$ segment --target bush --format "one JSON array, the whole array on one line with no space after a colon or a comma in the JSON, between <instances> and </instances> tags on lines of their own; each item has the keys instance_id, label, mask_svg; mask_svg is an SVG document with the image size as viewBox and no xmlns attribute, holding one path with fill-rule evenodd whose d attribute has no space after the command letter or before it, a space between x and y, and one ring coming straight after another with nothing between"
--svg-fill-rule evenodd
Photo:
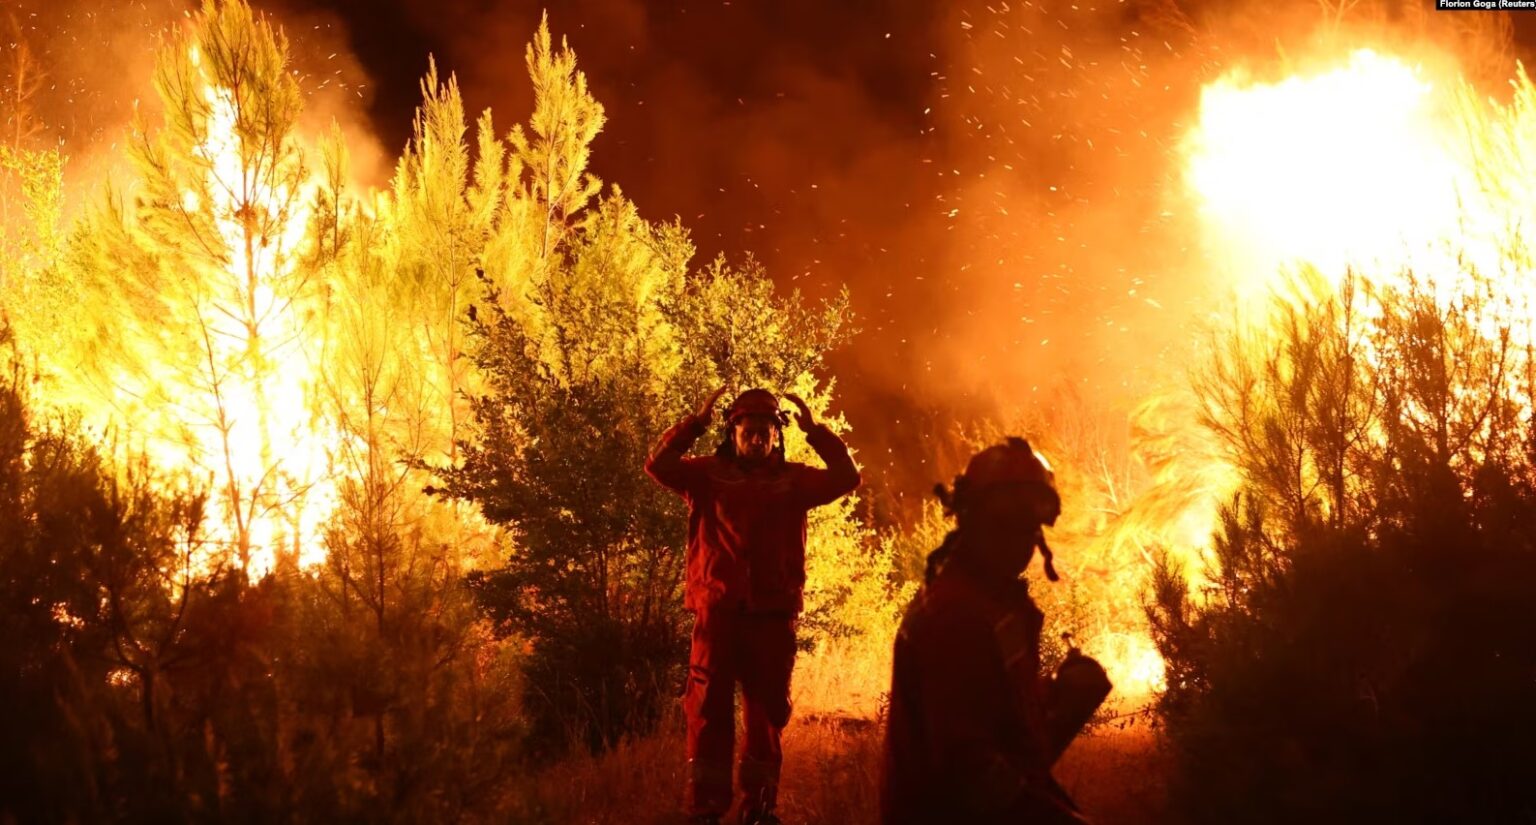
<instances>
[{"instance_id":1,"label":"bush","mask_svg":"<svg viewBox=\"0 0 1536 825\"><path fill-rule=\"evenodd\" d=\"M1511 346L1508 321L1490 292L1437 302L1433 285L1409 274L1400 289L1368 291L1350 282L1338 295L1283 306L1270 330L1228 349L1201 379L1209 427L1220 436L1243 482L1221 515L1210 588L1191 597L1185 571L1165 559L1154 577L1148 612L1158 646L1168 663L1168 687L1158 705L1180 767L1173 803L1192 821L1527 821L1536 811L1523 785L1536 771L1536 752L1527 735L1536 721L1536 619L1536 465L1533 461L1528 355Z\"/></svg>"}]
</instances>

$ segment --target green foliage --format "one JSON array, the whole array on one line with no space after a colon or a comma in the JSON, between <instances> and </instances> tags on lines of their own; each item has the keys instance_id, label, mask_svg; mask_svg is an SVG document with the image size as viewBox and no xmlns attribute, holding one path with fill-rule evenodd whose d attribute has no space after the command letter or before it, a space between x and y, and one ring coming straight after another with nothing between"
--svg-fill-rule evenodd
<instances>
[{"instance_id":1,"label":"green foliage","mask_svg":"<svg viewBox=\"0 0 1536 825\"><path fill-rule=\"evenodd\" d=\"M1513 346L1506 307L1490 289L1473 289L1447 301L1427 280L1408 274L1401 287L1366 293L1350 283L1340 293L1280 307L1270 335L1229 349L1201 386L1214 430L1243 479L1237 497L1223 510L1209 592L1191 598L1183 569L1165 560L1154 576L1148 615L1169 670L1160 708L1181 766L1175 801L1193 821L1517 821L1534 813L1523 785L1536 763L1524 733L1536 722L1536 628L1528 614L1536 589L1536 468L1532 462L1528 354Z\"/></svg>"},{"instance_id":2,"label":"green foliage","mask_svg":"<svg viewBox=\"0 0 1536 825\"><path fill-rule=\"evenodd\" d=\"M444 473L449 493L477 503L489 521L509 526L516 548L503 569L471 577L482 604L502 626L528 637L535 644L529 679L542 700L538 732L545 742L573 736L596 747L654 720L660 698L679 678L677 588L681 558L674 535L680 511L639 472L668 405L642 381L625 380L621 372L594 371L592 362L550 365L538 360L524 330L493 302L488 320L472 326L479 368L486 377L488 393L473 404L479 439L462 445L463 464Z\"/></svg>"},{"instance_id":3,"label":"green foliage","mask_svg":"<svg viewBox=\"0 0 1536 825\"><path fill-rule=\"evenodd\" d=\"M459 461L439 470L445 496L474 503L489 522L503 526L509 543L502 566L470 575L479 604L503 632L522 636L532 646L526 672L536 741L555 748L576 742L598 749L654 724L682 679L687 635L680 593L686 521L684 503L643 476L643 463L661 434L717 386L764 386L801 393L818 413L825 413L831 389L818 380L824 354L848 335L846 295L815 309L794 295L781 299L753 260L734 270L721 259L690 275L691 244L680 225L648 223L617 188L598 198L600 183L586 171L603 115L567 47L556 48L542 25L526 55L536 101L528 129L514 128L504 146L489 136L489 116L481 122L477 168L471 176L459 160L433 176L443 187L431 203L483 204L464 213L484 220L483 246L470 255L483 268L483 294L469 320L467 346L478 390L469 393L473 426L454 448ZM853 634L872 624L890 624L887 583L889 563L846 502L815 515L811 531L810 640ZM451 83L439 94L431 77L419 134L462 135L465 124ZM812 460L802 437L789 443L791 458ZM396 180L425 177L408 158Z\"/></svg>"},{"instance_id":4,"label":"green foliage","mask_svg":"<svg viewBox=\"0 0 1536 825\"><path fill-rule=\"evenodd\" d=\"M725 311L726 285L737 285L729 308L756 322L765 315L793 317L804 311L794 302L779 302L756 276L716 268L691 284L653 272L650 280L671 289L614 290L627 281L621 268L634 260L614 250L634 241L630 232L670 232L650 228L614 197L574 237L568 274L556 271L533 294L545 324L531 330L506 311L494 290L471 326L478 367L488 391L473 402L477 438L461 445L462 465L444 471L446 493L477 503L488 520L508 527L515 547L502 569L475 575L472 581L488 614L534 643L528 679L540 698L537 734L547 743L578 741L597 748L652 725L681 680L687 645L680 593L686 518L684 503L643 475L643 462L664 430L682 417L710 381L794 387L812 379L786 371L816 363L815 340L769 339L784 360L776 365L758 349L752 382L699 355L699 347L721 344L720 336L679 334L671 319ZM809 551L829 560L841 548L860 547L864 539L846 509L818 520ZM708 364L702 375L678 368L681 363ZM820 597L823 603L848 600L844 591ZM793 449L808 450L799 438Z\"/></svg>"}]
</instances>

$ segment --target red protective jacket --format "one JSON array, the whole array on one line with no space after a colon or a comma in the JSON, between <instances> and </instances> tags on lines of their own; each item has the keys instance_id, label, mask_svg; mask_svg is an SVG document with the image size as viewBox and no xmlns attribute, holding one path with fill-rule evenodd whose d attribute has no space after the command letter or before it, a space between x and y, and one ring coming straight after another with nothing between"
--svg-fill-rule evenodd
<instances>
[{"instance_id":1,"label":"red protective jacket","mask_svg":"<svg viewBox=\"0 0 1536 825\"><path fill-rule=\"evenodd\" d=\"M1048 716L1048 684L1039 674L1041 615L1021 581L987 581L956 562L944 568L935 580L921 589L904 617L895 647L881 797L882 825L922 825L1080 822L1071 801L1052 778L1049 772L1062 743L1053 742Z\"/></svg>"},{"instance_id":2,"label":"red protective jacket","mask_svg":"<svg viewBox=\"0 0 1536 825\"><path fill-rule=\"evenodd\" d=\"M807 433L807 441L826 465L824 469L775 458L749 471L733 461L713 456L684 457L708 426L708 420L691 415L665 433L644 469L661 484L683 495L689 505L685 606L691 610L707 609L723 603L741 603L748 611L799 613L803 607L807 513L811 508L831 502L857 489L861 478L843 442L824 425L815 425Z\"/></svg>"}]
</instances>

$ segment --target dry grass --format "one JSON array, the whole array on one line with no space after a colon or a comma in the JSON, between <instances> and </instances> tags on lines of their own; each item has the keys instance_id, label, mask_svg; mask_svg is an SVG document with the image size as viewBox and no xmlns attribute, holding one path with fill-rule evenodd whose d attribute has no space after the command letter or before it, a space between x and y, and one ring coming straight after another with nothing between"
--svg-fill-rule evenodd
<instances>
[{"instance_id":1,"label":"dry grass","mask_svg":"<svg viewBox=\"0 0 1536 825\"><path fill-rule=\"evenodd\" d=\"M1166 822L1169 818L1165 808L1169 763L1157 732L1144 720L1122 725L1102 728L1075 741L1057 765L1053 774L1096 825Z\"/></svg>"},{"instance_id":2,"label":"dry grass","mask_svg":"<svg viewBox=\"0 0 1536 825\"><path fill-rule=\"evenodd\" d=\"M680 811L684 766L681 719L673 719L656 735L627 743L600 757L571 759L527 777L512 793L507 818L516 822L582 825L604 823L675 825L684 821ZM844 825L876 822L882 733L878 725L867 719L803 716L792 721L783 738L786 753L780 811L785 821L797 825ZM1156 822L1163 819L1164 761L1154 732L1144 724L1102 730L1075 743L1056 770L1057 777L1097 825Z\"/></svg>"},{"instance_id":3,"label":"dry grass","mask_svg":"<svg viewBox=\"0 0 1536 825\"><path fill-rule=\"evenodd\" d=\"M796 715L805 717L835 716L873 719L878 715L890 684L895 629L892 625L871 633L869 638L827 640L812 652L802 654L796 659L792 689L792 700Z\"/></svg>"},{"instance_id":4,"label":"dry grass","mask_svg":"<svg viewBox=\"0 0 1536 825\"><path fill-rule=\"evenodd\" d=\"M797 660L793 690L795 715L784 734L785 761L780 798L780 815L791 825L871 825L877 821L883 731L875 719L889 683L891 645L888 635L869 639L832 641ZM685 777L684 726L679 707L655 735L625 742L605 755L569 759L527 775L509 791L504 820L539 825L594 825L612 823L675 825L684 821L681 806ZM1142 722L1104 726L1074 743L1057 767L1056 776L1097 825L1162 821L1166 765L1155 732Z\"/></svg>"}]
</instances>

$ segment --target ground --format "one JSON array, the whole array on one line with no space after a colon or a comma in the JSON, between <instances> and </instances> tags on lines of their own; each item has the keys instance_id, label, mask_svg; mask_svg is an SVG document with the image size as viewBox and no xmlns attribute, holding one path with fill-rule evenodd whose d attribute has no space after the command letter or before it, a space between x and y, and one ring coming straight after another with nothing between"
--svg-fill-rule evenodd
<instances>
[{"instance_id":1,"label":"ground","mask_svg":"<svg viewBox=\"0 0 1536 825\"><path fill-rule=\"evenodd\" d=\"M684 820L679 809L684 773L681 719L673 719L656 735L628 742L613 751L597 757L572 759L525 778L508 802L513 821L535 823L677 825ZM856 825L876 822L881 731L875 722L859 719L806 717L793 720L784 735L785 763L779 813L788 825ZM1142 721L1108 726L1077 740L1056 768L1056 776L1096 825L1162 821L1165 766L1156 733Z\"/></svg>"}]
</instances>

